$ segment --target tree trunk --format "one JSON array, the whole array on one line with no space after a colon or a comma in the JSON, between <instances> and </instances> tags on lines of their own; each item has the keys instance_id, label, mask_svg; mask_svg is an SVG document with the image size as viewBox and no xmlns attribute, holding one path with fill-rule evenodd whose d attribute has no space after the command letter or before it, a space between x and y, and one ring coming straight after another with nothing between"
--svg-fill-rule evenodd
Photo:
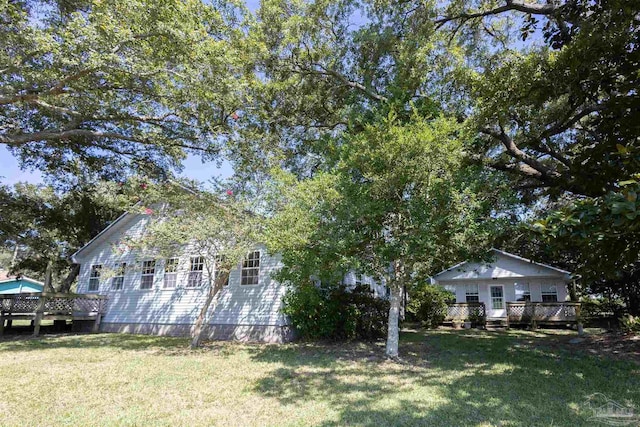
<instances>
[{"instance_id":1,"label":"tree trunk","mask_svg":"<svg viewBox=\"0 0 640 427\"><path fill-rule=\"evenodd\" d=\"M52 281L52 270L53 266L52 265L53 263L51 259L49 259L46 266L45 275L44 288L45 292L55 292L55 289L53 288Z\"/></svg>"},{"instance_id":2,"label":"tree trunk","mask_svg":"<svg viewBox=\"0 0 640 427\"><path fill-rule=\"evenodd\" d=\"M221 289L229 276L229 272L228 271L221 274L215 279L213 284L209 288L206 300L201 309L193 329L192 336L191 348L194 349L200 346L205 328L204 327L206 316L215 297Z\"/></svg>"},{"instance_id":3,"label":"tree trunk","mask_svg":"<svg viewBox=\"0 0 640 427\"><path fill-rule=\"evenodd\" d=\"M68 274L61 284L59 291L63 293L66 293L70 291L72 285L76 278L79 274L80 270L80 264L72 264L71 268Z\"/></svg>"},{"instance_id":4,"label":"tree trunk","mask_svg":"<svg viewBox=\"0 0 640 427\"><path fill-rule=\"evenodd\" d=\"M400 296L402 287L398 283L394 283L391 287L390 300L390 305L388 321L388 333L386 347L386 356L389 358L397 358L399 354L398 350L399 340L399 322L401 295Z\"/></svg>"}]
</instances>

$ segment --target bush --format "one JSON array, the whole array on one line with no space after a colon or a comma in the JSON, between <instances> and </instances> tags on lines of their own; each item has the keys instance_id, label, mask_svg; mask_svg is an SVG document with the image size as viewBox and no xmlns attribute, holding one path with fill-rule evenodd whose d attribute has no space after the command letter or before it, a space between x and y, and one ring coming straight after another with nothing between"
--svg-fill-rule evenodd
<instances>
[{"instance_id":1,"label":"bush","mask_svg":"<svg viewBox=\"0 0 640 427\"><path fill-rule=\"evenodd\" d=\"M407 304L407 311L413 320L418 321L425 327L430 328L436 327L444 321L448 304L456 301L455 297L452 293L441 288L442 287L426 284L421 284L414 287L409 296L409 300Z\"/></svg>"},{"instance_id":2,"label":"bush","mask_svg":"<svg viewBox=\"0 0 640 427\"><path fill-rule=\"evenodd\" d=\"M386 335L387 320L389 309L389 301L373 297L368 288L364 287L349 290L344 285L337 286L319 287L309 284L290 289L285 295L283 313L287 315L301 338L309 340L322 339L340 340L363 339L376 339Z\"/></svg>"},{"instance_id":3,"label":"bush","mask_svg":"<svg viewBox=\"0 0 640 427\"><path fill-rule=\"evenodd\" d=\"M622 330L626 332L635 333L640 332L640 316L625 315L621 317L620 321Z\"/></svg>"},{"instance_id":4,"label":"bush","mask_svg":"<svg viewBox=\"0 0 640 427\"><path fill-rule=\"evenodd\" d=\"M581 316L585 321L589 321L601 318L621 318L625 311L624 303L620 300L603 297L598 298L581 298Z\"/></svg>"}]
</instances>

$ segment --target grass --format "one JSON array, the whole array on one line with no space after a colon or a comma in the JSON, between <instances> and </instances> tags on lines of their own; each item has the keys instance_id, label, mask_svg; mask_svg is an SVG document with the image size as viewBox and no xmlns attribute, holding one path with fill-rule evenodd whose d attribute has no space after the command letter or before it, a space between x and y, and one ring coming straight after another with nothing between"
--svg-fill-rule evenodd
<instances>
[{"instance_id":1,"label":"grass","mask_svg":"<svg viewBox=\"0 0 640 427\"><path fill-rule=\"evenodd\" d=\"M52 336L39 339L14 338L0 341L0 388L0 425L322 425L360 425L364 426L405 425L481 426L594 425L584 399L597 391L622 404L640 409L640 365L630 360L615 360L589 355L567 344L569 331L467 331L439 330L427 332L404 331L401 344L402 362L392 362L382 359L382 343L257 345L233 343L211 343L196 352L187 349L187 339L109 334Z\"/></svg>"}]
</instances>

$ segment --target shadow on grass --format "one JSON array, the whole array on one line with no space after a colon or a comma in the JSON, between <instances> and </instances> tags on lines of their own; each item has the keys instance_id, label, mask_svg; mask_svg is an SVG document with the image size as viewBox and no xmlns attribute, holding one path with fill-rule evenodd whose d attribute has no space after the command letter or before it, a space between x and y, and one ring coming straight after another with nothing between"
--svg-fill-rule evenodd
<instances>
[{"instance_id":1,"label":"shadow on grass","mask_svg":"<svg viewBox=\"0 0 640 427\"><path fill-rule=\"evenodd\" d=\"M545 425L593 425L586 402L587 396L599 392L624 405L640 408L640 382L638 367L630 362L610 361L579 354L552 346L558 338L556 333L513 331L435 331L427 333L407 332L403 333L400 351L404 359L399 363L387 361L380 357L382 344L353 344L285 346L254 351L253 360L279 364L273 375L259 381L254 388L257 392L291 405L301 402L325 403L337 412L337 417L323 425L512 425L516 426Z\"/></svg>"},{"instance_id":2,"label":"shadow on grass","mask_svg":"<svg viewBox=\"0 0 640 427\"><path fill-rule=\"evenodd\" d=\"M587 356L557 343L573 336L554 331L473 331L436 330L436 331L403 331L400 350L403 359L396 363L383 358L384 342L327 344L299 343L283 345L270 345L211 342L194 354L233 356L241 349L252 361L263 365L266 373L247 386L249 391L276 401L294 411L299 407L317 408L319 419L310 419L308 424L377 426L392 425L504 425L519 426L542 425L593 425L585 401L587 396L599 391L622 405L635 406L640 412L640 370L634 363ZM188 348L189 339L125 334L82 334L38 338L18 337L0 340L0 353L37 350L82 348L111 349L173 356L194 355Z\"/></svg>"}]
</instances>

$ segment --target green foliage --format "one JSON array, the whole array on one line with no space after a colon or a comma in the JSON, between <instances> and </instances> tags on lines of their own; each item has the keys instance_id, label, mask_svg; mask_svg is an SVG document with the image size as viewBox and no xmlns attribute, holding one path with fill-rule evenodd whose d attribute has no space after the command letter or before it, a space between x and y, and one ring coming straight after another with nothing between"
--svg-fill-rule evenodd
<instances>
[{"instance_id":1,"label":"green foliage","mask_svg":"<svg viewBox=\"0 0 640 427\"><path fill-rule=\"evenodd\" d=\"M434 328L441 324L445 317L448 304L455 302L455 295L448 291L438 286L422 283L412 288L409 294L409 299L406 309L412 320L419 321L425 328Z\"/></svg>"},{"instance_id":2,"label":"green foliage","mask_svg":"<svg viewBox=\"0 0 640 427\"><path fill-rule=\"evenodd\" d=\"M350 290L343 286L317 286L313 284L306 284L289 289L285 295L283 313L287 315L301 338L311 340L325 339L336 340L344 340L361 339L370 340L382 337L386 334L387 318L389 307L388 301L374 297L367 288L357 288Z\"/></svg>"},{"instance_id":3,"label":"green foliage","mask_svg":"<svg viewBox=\"0 0 640 427\"><path fill-rule=\"evenodd\" d=\"M580 314L583 319L588 322L589 321L604 317L608 317L621 318L625 310L624 302L622 300L604 297L594 298L587 297L580 300L581 305Z\"/></svg>"},{"instance_id":4,"label":"green foliage","mask_svg":"<svg viewBox=\"0 0 640 427\"><path fill-rule=\"evenodd\" d=\"M243 38L244 9L233 1L205 3L198 0L175 1L121 0L69 2L60 1L61 8L46 0L0 2L0 125L0 144L5 144L26 166L40 169L49 174L77 173L85 168L116 176L125 168L135 168L151 175L178 165L188 152L216 157L223 144L221 137L230 134L236 123L232 116L243 104L243 91L252 75L245 73L248 55L237 50Z\"/></svg>"},{"instance_id":5,"label":"green foliage","mask_svg":"<svg viewBox=\"0 0 640 427\"><path fill-rule=\"evenodd\" d=\"M640 317L631 315L626 315L621 318L621 327L624 331L632 333L640 333Z\"/></svg>"},{"instance_id":6,"label":"green foliage","mask_svg":"<svg viewBox=\"0 0 640 427\"><path fill-rule=\"evenodd\" d=\"M13 273L21 272L36 278L43 278L48 264L52 264L53 286L59 291L69 291L79 271L79 267L72 265L71 255L101 231L113 220L124 211L130 198L120 192L120 187L115 183L96 180L81 176L74 184L66 188L56 188L51 186L19 183L12 187L0 185L0 245L13 255L17 245L18 251L15 263L10 263L9 267Z\"/></svg>"}]
</instances>

